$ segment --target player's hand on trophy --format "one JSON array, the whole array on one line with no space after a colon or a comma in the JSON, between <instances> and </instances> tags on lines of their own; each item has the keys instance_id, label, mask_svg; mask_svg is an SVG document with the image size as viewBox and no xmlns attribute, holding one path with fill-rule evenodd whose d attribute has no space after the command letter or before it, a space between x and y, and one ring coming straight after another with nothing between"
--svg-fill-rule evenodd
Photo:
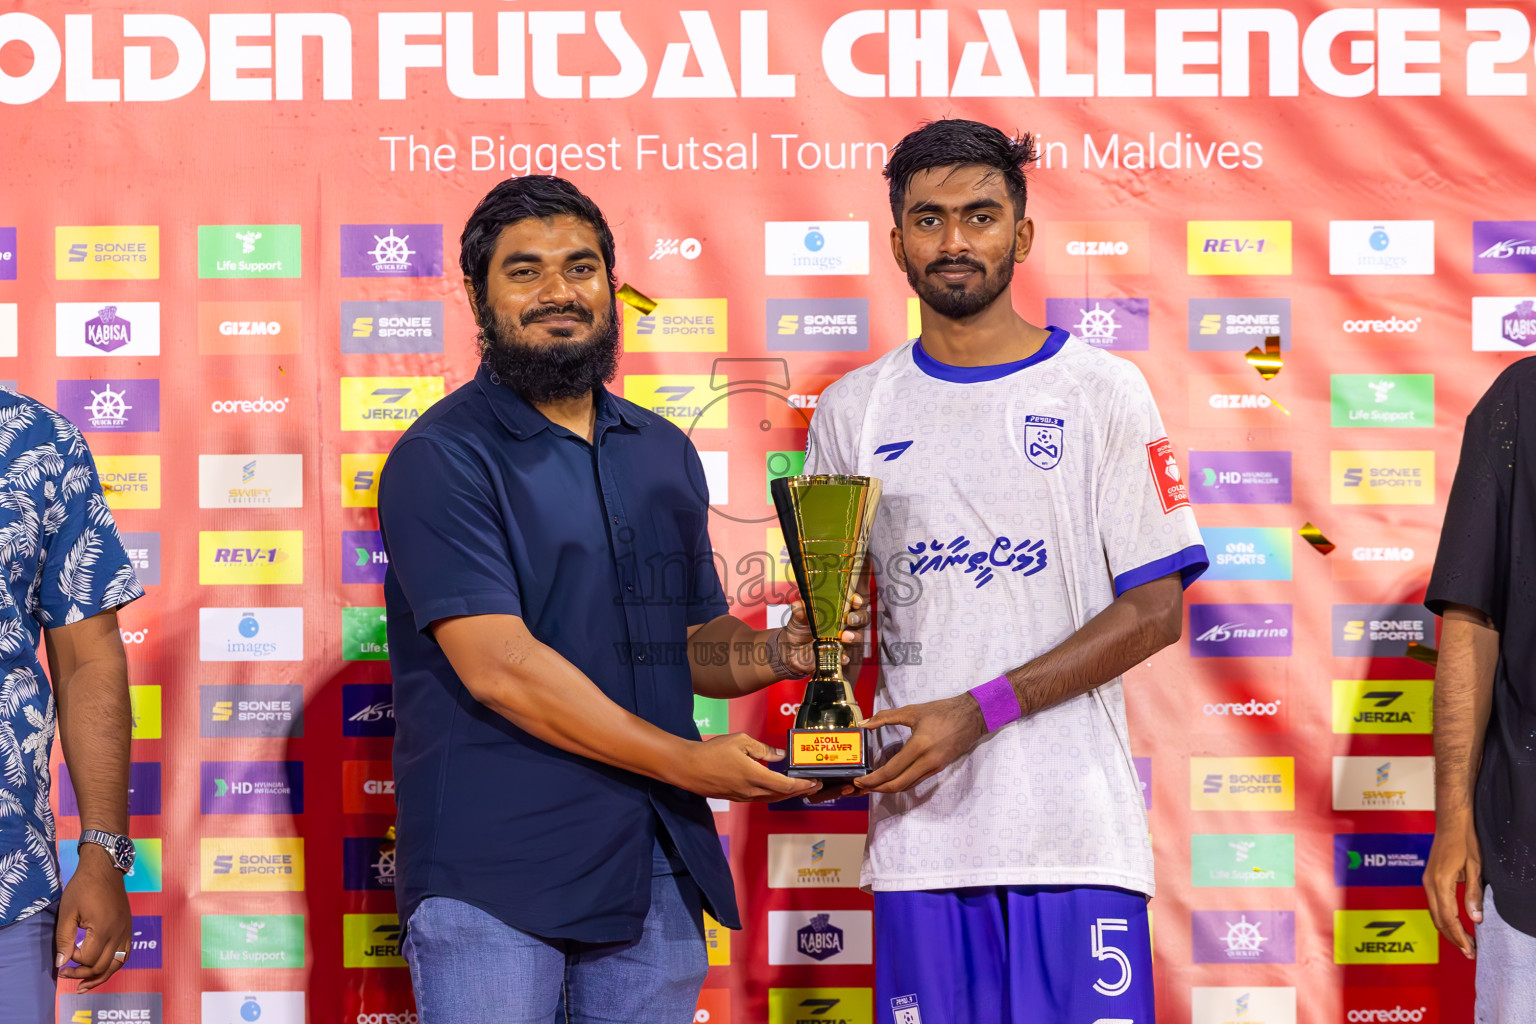
<instances>
[{"instance_id":1,"label":"player's hand on trophy","mask_svg":"<svg viewBox=\"0 0 1536 1024\"><path fill-rule=\"evenodd\" d=\"M897 725L908 727L911 733L905 743L876 770L852 781L859 792L895 793L907 790L940 771L971 750L986 733L986 724L977 700L966 692L950 698L881 711L861 723L861 727L868 729Z\"/></svg>"},{"instance_id":2,"label":"player's hand on trophy","mask_svg":"<svg viewBox=\"0 0 1536 1024\"><path fill-rule=\"evenodd\" d=\"M816 662L814 644L815 639L802 599L792 602L790 618L781 629L777 640L779 658L788 674L787 678L798 678L809 674L814 670ZM855 592L851 597L850 609L844 621L844 629L839 638L844 645L842 664L850 663L849 647L863 643L864 638L860 631L866 630L871 620L866 598Z\"/></svg>"},{"instance_id":3,"label":"player's hand on trophy","mask_svg":"<svg viewBox=\"0 0 1536 1024\"><path fill-rule=\"evenodd\" d=\"M770 769L760 762L783 760L785 752L761 742L744 733L734 733L691 744L674 778L668 780L682 788L704 796L741 802L762 801L768 802L809 795L820 788L820 782L809 779L793 779Z\"/></svg>"}]
</instances>

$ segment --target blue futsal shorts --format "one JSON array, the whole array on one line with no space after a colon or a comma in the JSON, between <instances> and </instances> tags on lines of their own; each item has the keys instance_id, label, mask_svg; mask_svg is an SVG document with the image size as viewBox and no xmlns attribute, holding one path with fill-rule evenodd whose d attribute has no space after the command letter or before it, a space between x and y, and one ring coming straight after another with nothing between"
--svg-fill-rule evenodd
<instances>
[{"instance_id":1,"label":"blue futsal shorts","mask_svg":"<svg viewBox=\"0 0 1536 1024\"><path fill-rule=\"evenodd\" d=\"M875 1024L1153 1024L1155 1017L1148 901L1144 895L1114 888L1014 886L874 893L874 918L876 937Z\"/></svg>"}]
</instances>

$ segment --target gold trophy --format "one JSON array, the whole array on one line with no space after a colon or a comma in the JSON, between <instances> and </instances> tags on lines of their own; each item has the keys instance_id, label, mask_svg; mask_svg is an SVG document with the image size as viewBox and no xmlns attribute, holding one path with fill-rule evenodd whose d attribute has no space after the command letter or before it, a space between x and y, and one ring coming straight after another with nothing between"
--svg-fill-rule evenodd
<instances>
[{"instance_id":1,"label":"gold trophy","mask_svg":"<svg viewBox=\"0 0 1536 1024\"><path fill-rule=\"evenodd\" d=\"M845 778L867 775L871 767L864 731L855 725L864 718L842 669L843 646L840 640L857 581L863 572L873 518L883 488L879 479L863 476L809 475L774 479L770 486L789 556L814 639L816 663L789 737L787 774L792 777Z\"/></svg>"}]
</instances>

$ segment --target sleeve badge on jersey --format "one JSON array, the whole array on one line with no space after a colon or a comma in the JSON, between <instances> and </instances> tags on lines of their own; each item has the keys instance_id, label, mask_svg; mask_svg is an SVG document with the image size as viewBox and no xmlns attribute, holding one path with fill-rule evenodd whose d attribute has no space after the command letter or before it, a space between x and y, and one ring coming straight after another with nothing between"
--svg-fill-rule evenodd
<instances>
[{"instance_id":1,"label":"sleeve badge on jersey","mask_svg":"<svg viewBox=\"0 0 1536 1024\"><path fill-rule=\"evenodd\" d=\"M1183 479L1171 443L1167 437L1146 444L1153 483L1165 514L1189 506L1189 486Z\"/></svg>"},{"instance_id":2,"label":"sleeve badge on jersey","mask_svg":"<svg viewBox=\"0 0 1536 1024\"><path fill-rule=\"evenodd\" d=\"M1064 423L1062 419L1043 416L1029 415L1025 419L1025 439L1027 456L1030 462L1043 470L1053 469L1060 463L1063 450Z\"/></svg>"}]
</instances>

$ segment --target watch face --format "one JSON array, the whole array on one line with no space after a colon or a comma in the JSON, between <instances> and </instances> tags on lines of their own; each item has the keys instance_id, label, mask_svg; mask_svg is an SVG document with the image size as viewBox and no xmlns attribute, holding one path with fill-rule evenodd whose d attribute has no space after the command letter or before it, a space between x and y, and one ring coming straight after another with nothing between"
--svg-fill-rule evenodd
<instances>
[{"instance_id":1,"label":"watch face","mask_svg":"<svg viewBox=\"0 0 1536 1024\"><path fill-rule=\"evenodd\" d=\"M131 870L135 861L136 851L131 839L120 836L115 845L114 858L119 868L126 873Z\"/></svg>"}]
</instances>

